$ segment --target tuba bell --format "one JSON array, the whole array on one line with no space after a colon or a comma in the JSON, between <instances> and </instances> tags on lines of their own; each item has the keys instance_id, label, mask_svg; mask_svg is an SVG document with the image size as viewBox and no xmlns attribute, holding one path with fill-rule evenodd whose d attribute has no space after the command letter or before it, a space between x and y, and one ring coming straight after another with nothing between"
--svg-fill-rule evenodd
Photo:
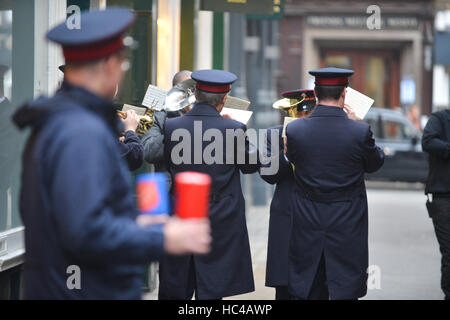
<instances>
[{"instance_id":1,"label":"tuba bell","mask_svg":"<svg viewBox=\"0 0 450 320\"><path fill-rule=\"evenodd\" d=\"M170 112L174 112L179 111L191 105L196 101L194 93L195 84L195 80L191 79L188 79L176 85L168 92L166 97L164 106L164 110Z\"/></svg>"}]
</instances>

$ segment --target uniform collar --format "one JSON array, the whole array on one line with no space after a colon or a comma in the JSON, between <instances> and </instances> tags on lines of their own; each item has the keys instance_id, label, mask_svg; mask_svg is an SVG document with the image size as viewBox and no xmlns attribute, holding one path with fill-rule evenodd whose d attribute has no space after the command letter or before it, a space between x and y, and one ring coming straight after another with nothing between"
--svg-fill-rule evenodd
<instances>
[{"instance_id":1,"label":"uniform collar","mask_svg":"<svg viewBox=\"0 0 450 320\"><path fill-rule=\"evenodd\" d=\"M75 100L76 104L81 106L87 109L95 114L104 120L108 125L112 129L117 133L123 132L123 125L120 121L115 110L113 103L81 87L72 84L64 80L58 92Z\"/></svg>"},{"instance_id":2,"label":"uniform collar","mask_svg":"<svg viewBox=\"0 0 450 320\"><path fill-rule=\"evenodd\" d=\"M220 114L214 106L208 104L202 103L198 103L194 105L194 107L190 111L185 114L185 116L205 116L220 117Z\"/></svg>"},{"instance_id":3,"label":"uniform collar","mask_svg":"<svg viewBox=\"0 0 450 320\"><path fill-rule=\"evenodd\" d=\"M347 116L343 108L332 106L322 105L318 104L320 105L317 105L313 112L311 113L310 117L340 117Z\"/></svg>"}]
</instances>

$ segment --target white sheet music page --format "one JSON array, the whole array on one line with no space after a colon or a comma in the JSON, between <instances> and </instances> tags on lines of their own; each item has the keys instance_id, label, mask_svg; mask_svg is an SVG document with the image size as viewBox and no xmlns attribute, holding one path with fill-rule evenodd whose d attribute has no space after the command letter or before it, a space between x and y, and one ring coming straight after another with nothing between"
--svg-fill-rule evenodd
<instances>
[{"instance_id":1,"label":"white sheet music page","mask_svg":"<svg viewBox=\"0 0 450 320\"><path fill-rule=\"evenodd\" d=\"M247 124L253 113L252 111L243 110L230 108L223 107L221 114L222 115L228 115L233 119L238 121L244 124Z\"/></svg>"},{"instance_id":2,"label":"white sheet music page","mask_svg":"<svg viewBox=\"0 0 450 320\"><path fill-rule=\"evenodd\" d=\"M155 110L159 111L163 109L165 103L165 99L167 94L167 91L158 87L151 85L149 85L144 98L142 104L143 105L153 110Z\"/></svg>"},{"instance_id":3,"label":"white sheet music page","mask_svg":"<svg viewBox=\"0 0 450 320\"><path fill-rule=\"evenodd\" d=\"M364 118L375 101L371 98L349 87L348 86L346 94L345 101L344 103L350 106L354 111L357 117L361 119L365 119Z\"/></svg>"}]
</instances>

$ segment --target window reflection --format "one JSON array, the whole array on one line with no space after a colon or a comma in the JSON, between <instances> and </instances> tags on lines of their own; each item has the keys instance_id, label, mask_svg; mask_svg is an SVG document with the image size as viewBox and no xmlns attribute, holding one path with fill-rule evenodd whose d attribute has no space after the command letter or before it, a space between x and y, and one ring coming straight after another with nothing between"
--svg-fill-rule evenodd
<instances>
[{"instance_id":1,"label":"window reflection","mask_svg":"<svg viewBox=\"0 0 450 320\"><path fill-rule=\"evenodd\" d=\"M394 140L398 140L405 139L406 137L405 131L405 127L403 123L396 122L392 121L385 121L384 124L384 128L385 138L387 139Z\"/></svg>"},{"instance_id":2,"label":"window reflection","mask_svg":"<svg viewBox=\"0 0 450 320\"><path fill-rule=\"evenodd\" d=\"M17 217L17 209L15 207L18 190L18 168L15 164L19 155L17 144L17 132L10 120L14 110L11 104L12 80L12 72L11 68L12 62L12 10L1 10L0 13L0 232L13 227L13 214Z\"/></svg>"}]
</instances>

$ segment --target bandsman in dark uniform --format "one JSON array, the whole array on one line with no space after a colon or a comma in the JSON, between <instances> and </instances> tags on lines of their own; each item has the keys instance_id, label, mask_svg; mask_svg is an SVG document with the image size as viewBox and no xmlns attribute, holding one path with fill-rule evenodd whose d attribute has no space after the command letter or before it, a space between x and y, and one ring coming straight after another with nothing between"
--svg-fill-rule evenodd
<instances>
[{"instance_id":1,"label":"bandsman in dark uniform","mask_svg":"<svg viewBox=\"0 0 450 320\"><path fill-rule=\"evenodd\" d=\"M192 77L196 82L195 96L197 101L193 108L182 117L167 120L164 129L164 155L166 166L173 179L175 174L185 171L196 171L208 174L212 178L209 211L213 241L211 252L205 256L194 255L179 257L168 255L160 262L160 276L159 299L191 299L194 293L197 299L220 299L224 297L247 293L254 290L254 284L250 249L245 214L245 205L240 182L240 173L255 173L260 167L256 148L252 149L246 134L246 126L242 123L219 115L232 84L237 78L234 74L219 70L202 70L192 73ZM204 158L208 151L213 155L212 159ZM207 133L214 133L214 137L202 138ZM214 139L215 144L214 153L210 145ZM227 130L232 138L227 142ZM179 151L180 143L187 147Z\"/></svg>"},{"instance_id":2,"label":"bandsman in dark uniform","mask_svg":"<svg viewBox=\"0 0 450 320\"><path fill-rule=\"evenodd\" d=\"M21 107L13 117L18 127L32 129L23 156L22 184L20 203L20 212L25 228L26 261L24 271L25 297L29 299L141 299L143 265L160 258L165 251L175 254L207 252L209 240L208 223L203 220L180 222L174 219L167 222L163 229L136 224L137 215L127 165L120 152L116 137L123 129L111 102L117 86L123 78L125 58L123 36L136 18L130 10L118 8L81 13L81 30L69 30L64 22L48 32L47 38L61 45L66 62L64 83L52 98L42 97ZM69 286L71 275L78 279Z\"/></svg>"},{"instance_id":3,"label":"bandsman in dark uniform","mask_svg":"<svg viewBox=\"0 0 450 320\"><path fill-rule=\"evenodd\" d=\"M293 196L293 221L289 255L289 290L291 295L297 299L356 299L365 295L367 290L368 246L368 212L364 173L377 171L384 163L384 154L376 145L369 125L349 118L344 110L344 104L348 79L355 71L335 68L325 68L309 72L316 77L314 91L319 103L309 118L295 120L287 125L287 156L293 165L296 190Z\"/></svg>"},{"instance_id":4,"label":"bandsman in dark uniform","mask_svg":"<svg viewBox=\"0 0 450 320\"><path fill-rule=\"evenodd\" d=\"M276 292L275 296L276 300L286 300L291 299L288 290L288 260L290 233L292 222L291 195L295 184L292 167L284 153L284 140L282 136L283 126L281 125L267 129L267 151L266 155L269 160L276 158L275 162L278 163L278 169L274 175L263 175L261 172L261 176L266 182L276 185L272 201L270 207L270 213L268 243L267 259L266 266L266 286L275 288ZM308 117L316 105L316 102L313 90L296 90L282 93L283 99L277 101L273 106L275 109L284 109L288 117L299 118ZM278 141L278 150L272 154L271 132L275 130ZM275 161L271 161L263 165L268 167Z\"/></svg>"}]
</instances>

